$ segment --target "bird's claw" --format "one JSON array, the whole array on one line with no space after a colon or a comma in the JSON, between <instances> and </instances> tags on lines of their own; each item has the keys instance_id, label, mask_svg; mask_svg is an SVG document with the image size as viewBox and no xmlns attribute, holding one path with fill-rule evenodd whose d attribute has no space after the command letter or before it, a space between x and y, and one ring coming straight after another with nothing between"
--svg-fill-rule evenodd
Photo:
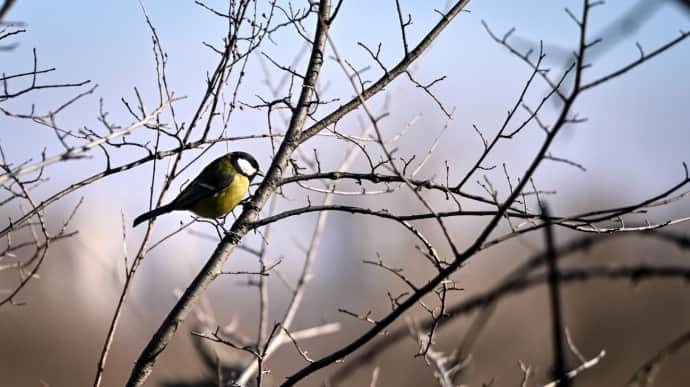
<instances>
[{"instance_id":1,"label":"bird's claw","mask_svg":"<svg viewBox=\"0 0 690 387\"><path fill-rule=\"evenodd\" d=\"M247 199L239 203L243 206L243 210L247 211L248 210L257 211L260 209L255 205L254 205L250 199Z\"/></svg>"},{"instance_id":2,"label":"bird's claw","mask_svg":"<svg viewBox=\"0 0 690 387\"><path fill-rule=\"evenodd\" d=\"M228 235L229 241L230 239L231 244L236 245L238 245L240 241L242 238L238 233L234 232L230 232Z\"/></svg>"}]
</instances>

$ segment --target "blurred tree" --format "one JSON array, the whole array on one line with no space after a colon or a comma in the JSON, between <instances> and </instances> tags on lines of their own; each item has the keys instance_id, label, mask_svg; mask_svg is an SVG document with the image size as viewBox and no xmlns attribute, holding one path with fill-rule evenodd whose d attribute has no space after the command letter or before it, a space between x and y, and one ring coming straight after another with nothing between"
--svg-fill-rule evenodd
<instances>
[{"instance_id":1,"label":"blurred tree","mask_svg":"<svg viewBox=\"0 0 690 387\"><path fill-rule=\"evenodd\" d=\"M134 101L121 99L131 122L118 125L101 100L97 127L64 128L58 118L95 92L89 81L56 84L43 79L55 69L40 67L36 49L29 70L1 74L0 110L7 118L49 129L57 141L38 155L7 158L0 142L0 181L5 196L0 200L8 220L0 232L6 244L0 258L3 292L0 307L11 308L35 278L53 245L76 234L70 222L82 201L56 226L46 220L45 211L72 194L101 180L143 169L151 174L147 190L137 187L133 195L148 194L148 208L160 207L188 167L213 150L238 150L250 140L264 146L254 154L264 168L265 178L251 187L249 197L231 214L221 219L191 219L153 243L155 220L150 221L131 261L127 255L128 224L123 213L121 234L111 236L123 239L125 275L101 348L93 386L101 386L125 307L131 304L132 282L148 253L177 234L213 240L216 248L145 343L127 381L128 387L144 385L159 359L216 278L239 275L258 289L257 312L242 313L256 328L254 333L217 322L207 311L193 333L196 352L206 368L206 375L195 380L165 380L164 386L269 385L293 386L325 368L336 368L327 383L345 383L351 374L407 336L419 345L413 356L423 358L440 386L456 386L463 378L463 370L478 336L497 310L498 301L534 285L547 283L550 297L551 344L542 345L550 351L554 370L541 375L539 384L565 385L604 361L606 350L585 357L567 332L561 292L564 284L597 278L609 281L690 278L690 266L661 264L562 266L562 259L622 234L649 235L687 250L688 237L658 230L690 220L686 209L663 221L653 221L650 214L687 199L690 176L685 162L675 182L637 201L572 213L545 213L546 197L555 193L536 186L535 173L548 167L585 169L579 162L552 154L554 140L564 131L587 121L577 110L589 92L615 80L683 43L690 34L685 30L650 50L637 43L638 58L592 75L593 58L605 55L647 19L663 2L639 1L630 5L629 11L596 34L590 32L592 15L605 7L602 1L584 0L565 13L578 32L572 50L513 37L513 29L498 35L483 21L489 36L527 66L529 73L499 126L493 130L472 125L477 146L467 166L459 154L439 163L436 150L446 139L446 128L453 123L455 110L437 91L447 76L431 77L413 67L453 23L462 22L469 0L449 1L444 11L423 5L437 15L433 25L422 31L414 28L412 6L398 0L389 3L396 17L384 40L394 36L399 56L390 55L390 41L376 45L339 39L336 28L366 27L343 15L350 2L322 0L299 4L286 1L230 0L220 6L196 0L195 4L226 28L216 43L203 42L217 60L198 98L177 98L169 76L168 53L142 1L140 5L152 37L157 87L151 94L134 89ZM362 262L396 283L384 292L391 310L354 311L337 304L342 321L324 321L304 312L303 301L318 289L308 285L331 213L346 213L383 222L366 240L390 239L405 255L394 261L378 253ZM467 298L456 280L469 260L476 260L485 251L543 230L547 247L484 292ZM416 129L417 115L407 119L416 106L392 107L393 87L405 84L419 91L446 121L437 128ZM41 189L53 168L89 157L104 163L94 173L48 193ZM271 250L281 233L299 241L303 261L293 282L280 268L284 251ZM630 367L631 383L649 383L660 362L688 343L686 331L638 370ZM57 108L41 111L23 98L55 89L78 90ZM473 311L480 311L448 353L440 330ZM289 364L307 363L296 370L268 377L277 352L290 347ZM254 257L258 269L232 272L223 268L230 257L241 253ZM11 55L12 42L25 31L21 26L0 24L0 41ZM314 356L305 345L338 333L341 340ZM290 219L316 214L313 230L290 229ZM546 51L553 49L565 65L552 71L545 64ZM237 128L247 121L264 119L263 129L241 134ZM342 335L343 326L354 319L369 328L352 335ZM578 237L565 244L556 245L555 227ZM521 363L522 386L534 379L532 366ZM269 290L269 280L284 283L288 290L277 297ZM191 230L201 222L215 230L215 236ZM519 162L507 165L511 146L522 156ZM354 46L364 54L365 66L350 56ZM7 0L0 9L0 23L15 2ZM234 354L224 361L209 344ZM256 91L250 79L264 79L266 88ZM400 325L416 309L423 317ZM341 245L367 245L368 241L341 241ZM375 368L370 385L380 382L379 368ZM402 142L412 132L422 132L409 144ZM298 315L310 328L295 329ZM367 287L366 301L380 296ZM388 332L376 345L366 345ZM453 44L464 45L462 35ZM674 2L687 8L689 1Z\"/></svg>"}]
</instances>

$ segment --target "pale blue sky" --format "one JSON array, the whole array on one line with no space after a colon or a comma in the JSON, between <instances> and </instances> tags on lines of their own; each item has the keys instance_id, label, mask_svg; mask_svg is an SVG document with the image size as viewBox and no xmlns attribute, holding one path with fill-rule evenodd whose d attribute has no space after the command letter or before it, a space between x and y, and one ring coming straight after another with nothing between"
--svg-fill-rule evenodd
<instances>
[{"instance_id":1,"label":"pale blue sky","mask_svg":"<svg viewBox=\"0 0 690 387\"><path fill-rule=\"evenodd\" d=\"M690 46L686 41L664 55L601 88L584 95L575 109L591 121L565 132L552 149L555 155L571 158L589 167L587 175L561 165L552 173L547 165L541 178L548 184L588 184L591 190L608 189L591 181L607 181L628 187L630 195L656 193L679 176L681 161L687 161L687 146L690 142L690 110L686 108L690 97ZM571 50L577 40L577 29L562 10L566 5L579 15L580 1L526 1L472 0L468 9L446 30L416 69L419 79L427 82L443 74L449 77L434 89L446 104L457 109L447 135L449 140L438 149L441 157L472 157L478 146L470 127L474 122L489 133L499 125L530 71L489 38L480 23L484 19L499 35L516 26L515 36L536 42L543 39L548 46ZM132 100L135 85L153 108L155 101L155 77L150 35L137 1L71 1L61 2L18 1L7 19L26 22L29 31L16 39L21 46L11 54L1 53L4 73L26 70L31 62L31 48L37 48L41 65L58 69L47 79L55 81L77 81L88 79L100 85L95 96L103 98L112 119L126 125L130 120L118 100L122 97ZM169 55L169 81L177 94L190 97L177 106L182 121L187 121L203 86L206 71L214 67L216 58L200 41L218 42L225 25L190 1L157 1L146 1L146 7ZM341 51L360 67L373 64L356 44L359 40L373 47L383 41L382 59L391 66L401 55L401 47L394 2L346 0L332 32ZM597 58L588 74L601 74L637 58L636 40L649 50L677 36L679 29L690 30L690 15L667 0L642 28L603 57ZM0 116L0 125L14 128L1 134L3 142L11 141L10 156L36 155L46 142L53 151L60 150L52 132ZM393 108L391 122L400 124L423 110L425 130L411 132L411 141L437 133L444 122L437 108L422 94L409 87L401 98L402 108ZM446 0L402 2L406 12L414 14L414 23L408 31L411 45L439 18L432 8L444 8ZM92 98L60 116L63 125L76 129L83 125L97 126L98 98ZM594 33L626 10L630 0L612 0L593 11L592 29ZM255 133L265 129L264 114L245 112L235 117L233 133ZM74 92L56 91L35 94L18 101L19 110L31 103L50 109ZM351 94L340 69L332 62L326 64L321 82L330 82L333 95L347 96ZM139 211L141 196L131 197L129 185L103 183L117 194L116 206L124 205L131 213ZM61 172L66 174L64 182L71 181L76 171L85 174L102 166L77 161L53 168L58 186ZM293 39L276 37L277 45L268 44L265 48L278 58L289 58L301 48ZM248 70L248 89L263 90L262 74L255 65ZM522 165L520 147L504 150L517 169ZM149 168L132 173L129 178L145 184ZM245 101L257 103L251 92L244 93ZM551 60L549 65L558 66L563 60ZM224 2L216 1L208 4L220 7ZM579 194L570 199L576 202L583 197ZM253 151L256 143L245 145ZM547 58L561 58L553 53Z\"/></svg>"}]
</instances>

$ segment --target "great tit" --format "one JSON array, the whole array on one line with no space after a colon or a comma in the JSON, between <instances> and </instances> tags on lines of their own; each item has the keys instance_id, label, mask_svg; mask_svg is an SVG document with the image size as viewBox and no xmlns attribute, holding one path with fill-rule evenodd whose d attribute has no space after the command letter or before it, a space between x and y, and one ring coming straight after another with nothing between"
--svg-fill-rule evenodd
<instances>
[{"instance_id":1,"label":"great tit","mask_svg":"<svg viewBox=\"0 0 690 387\"><path fill-rule=\"evenodd\" d=\"M249 184L255 176L260 175L258 162L250 154L243 152L231 152L218 158L205 167L199 175L186 187L180 193L172 202L138 216L133 223L133 228L143 222L169 212L177 210L189 210L201 217L208 218L215 218L223 216L232 210L242 199L248 191Z\"/></svg>"}]
</instances>

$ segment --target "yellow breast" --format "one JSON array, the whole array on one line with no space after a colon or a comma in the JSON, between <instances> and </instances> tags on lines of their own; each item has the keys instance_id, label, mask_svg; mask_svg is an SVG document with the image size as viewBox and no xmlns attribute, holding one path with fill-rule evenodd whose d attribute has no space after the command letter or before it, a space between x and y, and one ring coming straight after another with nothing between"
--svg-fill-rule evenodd
<instances>
[{"instance_id":1,"label":"yellow breast","mask_svg":"<svg viewBox=\"0 0 690 387\"><path fill-rule=\"evenodd\" d=\"M248 191L249 181L247 177L237 173L232 182L226 189L214 195L213 197L201 200L190 209L198 216L209 218L215 218L220 217L228 213L241 201Z\"/></svg>"}]
</instances>

